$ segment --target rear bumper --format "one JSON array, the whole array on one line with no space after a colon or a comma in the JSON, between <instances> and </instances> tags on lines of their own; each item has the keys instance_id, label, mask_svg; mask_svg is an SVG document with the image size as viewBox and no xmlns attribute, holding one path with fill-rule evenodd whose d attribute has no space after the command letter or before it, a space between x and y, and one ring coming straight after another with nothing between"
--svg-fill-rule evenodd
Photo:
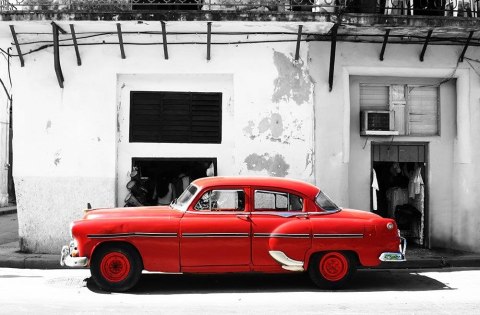
<instances>
[{"instance_id":1,"label":"rear bumper","mask_svg":"<svg viewBox=\"0 0 480 315\"><path fill-rule=\"evenodd\" d=\"M88 258L86 257L74 257L73 258L72 253L76 248L74 241L70 241L70 245L63 246L61 252L60 265L62 266L75 267L84 267L88 266L89 262Z\"/></svg>"},{"instance_id":2,"label":"rear bumper","mask_svg":"<svg viewBox=\"0 0 480 315\"><path fill-rule=\"evenodd\" d=\"M406 261L405 255L407 243L405 238L401 237L400 238L399 252L385 252L380 255L379 259L383 262L402 262Z\"/></svg>"}]
</instances>

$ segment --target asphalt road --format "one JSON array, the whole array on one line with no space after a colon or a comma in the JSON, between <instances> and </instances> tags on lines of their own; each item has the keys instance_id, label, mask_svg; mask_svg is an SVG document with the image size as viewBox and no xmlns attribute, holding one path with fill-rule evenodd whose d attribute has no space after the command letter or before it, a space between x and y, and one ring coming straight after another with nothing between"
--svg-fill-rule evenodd
<instances>
[{"instance_id":1,"label":"asphalt road","mask_svg":"<svg viewBox=\"0 0 480 315\"><path fill-rule=\"evenodd\" d=\"M347 314L480 314L480 269L400 270L361 270L357 272L349 288L341 291L326 291L315 288L304 274L282 275L178 275L144 274L137 287L126 293L110 293L99 290L91 280L89 270L47 270L13 269L0 269L0 314L63 314L67 313L80 314L142 314L146 313L163 314L320 314L328 313Z\"/></svg>"}]
</instances>

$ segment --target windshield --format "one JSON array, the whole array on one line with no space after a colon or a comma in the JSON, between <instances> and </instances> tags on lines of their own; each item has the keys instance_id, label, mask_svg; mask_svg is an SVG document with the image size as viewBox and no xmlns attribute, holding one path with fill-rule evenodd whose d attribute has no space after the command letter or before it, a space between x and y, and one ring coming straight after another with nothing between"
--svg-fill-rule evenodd
<instances>
[{"instance_id":1,"label":"windshield","mask_svg":"<svg viewBox=\"0 0 480 315\"><path fill-rule=\"evenodd\" d=\"M197 187L193 185L189 185L183 193L175 200L171 203L171 206L178 209L183 210L185 210L188 205L193 198L198 189Z\"/></svg>"},{"instance_id":2,"label":"windshield","mask_svg":"<svg viewBox=\"0 0 480 315\"><path fill-rule=\"evenodd\" d=\"M316 204L324 210L327 211L336 211L341 209L326 195L326 194L321 191L320 191L317 196L315 200Z\"/></svg>"}]
</instances>

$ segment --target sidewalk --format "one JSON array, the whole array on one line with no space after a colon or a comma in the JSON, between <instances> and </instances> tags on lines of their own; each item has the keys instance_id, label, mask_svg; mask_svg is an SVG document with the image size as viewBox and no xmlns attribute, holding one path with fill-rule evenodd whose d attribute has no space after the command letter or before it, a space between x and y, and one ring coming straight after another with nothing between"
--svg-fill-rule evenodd
<instances>
[{"instance_id":1,"label":"sidewalk","mask_svg":"<svg viewBox=\"0 0 480 315\"><path fill-rule=\"evenodd\" d=\"M18 221L15 207L0 208L0 268L16 268L39 269L62 269L59 263L60 255L60 248L58 254L27 254L19 252ZM399 263L383 263L375 268L384 269L407 269L430 268L463 267L480 267L480 254L471 253L451 250L431 249L417 248L407 245L407 261Z\"/></svg>"}]
</instances>

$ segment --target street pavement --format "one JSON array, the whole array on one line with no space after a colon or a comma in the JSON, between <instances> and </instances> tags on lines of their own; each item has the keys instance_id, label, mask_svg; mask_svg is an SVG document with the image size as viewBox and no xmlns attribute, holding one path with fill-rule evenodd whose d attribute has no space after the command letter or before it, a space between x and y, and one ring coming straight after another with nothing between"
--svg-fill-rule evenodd
<instances>
[{"instance_id":1,"label":"street pavement","mask_svg":"<svg viewBox=\"0 0 480 315\"><path fill-rule=\"evenodd\" d=\"M225 275L185 275L143 274L136 288L124 293L111 293L102 291L92 282L88 270L49 270L0 268L0 314L178 314L213 315L238 314L287 315L298 314L446 314L480 314L480 280L480 268L458 268L399 270L359 270L354 276L349 287L344 290L335 291L321 290L315 287L305 274L272 275L261 274Z\"/></svg>"},{"instance_id":2,"label":"street pavement","mask_svg":"<svg viewBox=\"0 0 480 315\"><path fill-rule=\"evenodd\" d=\"M0 208L0 267L13 268L54 269L58 269L62 268L59 263L60 254L60 247L58 253L50 254L40 254L22 253L19 248L18 223L15 206L8 208ZM480 254L449 250L416 248L411 246L407 246L407 261L399 263L383 263L377 268L382 269L403 269L426 268L459 267L480 267Z\"/></svg>"}]
</instances>

